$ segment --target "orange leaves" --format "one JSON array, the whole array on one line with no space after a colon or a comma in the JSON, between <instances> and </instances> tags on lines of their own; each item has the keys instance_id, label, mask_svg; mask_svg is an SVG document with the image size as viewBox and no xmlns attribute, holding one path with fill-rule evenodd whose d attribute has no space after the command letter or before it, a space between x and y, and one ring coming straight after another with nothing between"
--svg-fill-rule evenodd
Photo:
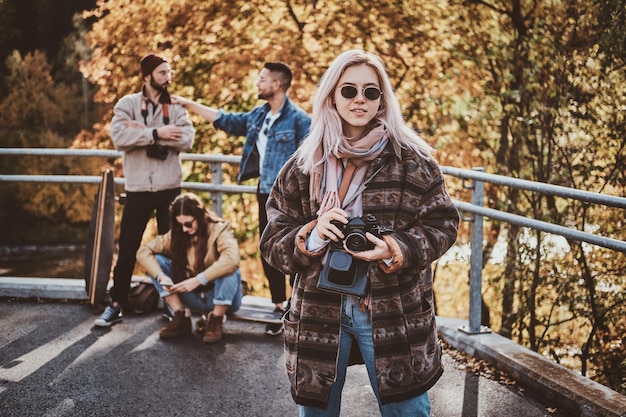
<instances>
[{"instance_id":1,"label":"orange leaves","mask_svg":"<svg viewBox=\"0 0 626 417\"><path fill-rule=\"evenodd\" d=\"M67 88L55 85L50 74L51 68L42 52L37 51L32 54L28 54L23 58L16 52L9 58L8 63L11 73L9 80L10 90L8 95L0 104L0 125L14 129L23 126L27 126L34 131L55 128L63 121L66 108L65 98L69 96ZM32 141L29 146L37 146Z\"/></svg>"}]
</instances>

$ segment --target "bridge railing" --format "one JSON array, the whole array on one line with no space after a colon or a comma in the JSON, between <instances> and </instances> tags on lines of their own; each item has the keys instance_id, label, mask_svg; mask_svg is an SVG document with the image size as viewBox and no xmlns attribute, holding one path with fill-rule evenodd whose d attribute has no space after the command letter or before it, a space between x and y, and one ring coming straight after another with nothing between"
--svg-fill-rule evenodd
<instances>
[{"instance_id":1,"label":"bridge railing","mask_svg":"<svg viewBox=\"0 0 626 417\"><path fill-rule=\"evenodd\" d=\"M471 202L454 200L456 208L463 214L463 220L472 222L470 242L470 287L469 324L460 329L472 335L490 331L481 326L481 308L483 253L483 218L485 217L542 231L548 233L626 253L626 242L494 209L484 207L484 183L499 185L596 204L626 209L626 198L508 177L483 172L482 168L466 169L442 166L442 172L446 175L458 178L463 181L463 187L471 190ZM210 192L213 210L222 215L222 200L224 194L256 193L256 187L252 186L222 184L222 164L240 164L240 156L209 154L182 153L180 157L182 161L199 161L209 163L212 183L183 182L182 189ZM109 150L44 148L0 148L0 155L29 156L47 156L64 157L69 156L115 158L121 157L121 152ZM0 174L0 182L97 183L101 182L101 176L49 175L10 175ZM124 185L124 178L115 178L115 184Z\"/></svg>"},{"instance_id":2,"label":"bridge railing","mask_svg":"<svg viewBox=\"0 0 626 417\"><path fill-rule=\"evenodd\" d=\"M209 154L181 153L180 158L184 161L198 161L208 163L211 174L212 183L183 182L182 189L211 192L212 208L218 215L222 216L222 200L224 194L256 193L256 187L243 185L226 185L222 184L223 163L240 165L241 157L233 155ZM108 159L121 157L123 153L113 150L44 148L0 148L0 155L25 156L86 157L99 157ZM0 182L34 182L67 183L98 184L102 180L100 175L89 176L69 175L6 175L0 174ZM116 185L125 185L125 179L118 176L115 180Z\"/></svg>"}]
</instances>

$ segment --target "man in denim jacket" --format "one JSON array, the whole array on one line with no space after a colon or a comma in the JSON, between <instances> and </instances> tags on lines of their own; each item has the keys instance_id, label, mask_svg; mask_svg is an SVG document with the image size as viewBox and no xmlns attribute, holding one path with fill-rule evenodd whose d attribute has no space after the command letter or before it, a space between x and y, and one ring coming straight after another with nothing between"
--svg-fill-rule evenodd
<instances>
[{"instance_id":1,"label":"man in denim jacket","mask_svg":"<svg viewBox=\"0 0 626 417\"><path fill-rule=\"evenodd\" d=\"M236 136L246 136L238 178L239 182L258 177L257 197L259 208L259 232L262 233L267 224L265 205L274 182L281 168L295 151L309 131L311 121L309 115L288 98L287 91L292 81L292 72L287 64L280 62L266 62L257 79L258 98L268 101L248 112L228 113L221 109L212 108L179 96L172 96L173 103L182 105L190 111L198 114L213 124L215 128ZM262 260L264 271L269 283L272 301L276 307L276 311L283 312L283 305L286 300L286 288L285 275ZM283 331L282 325L267 324L265 332L270 335L278 335Z\"/></svg>"}]
</instances>

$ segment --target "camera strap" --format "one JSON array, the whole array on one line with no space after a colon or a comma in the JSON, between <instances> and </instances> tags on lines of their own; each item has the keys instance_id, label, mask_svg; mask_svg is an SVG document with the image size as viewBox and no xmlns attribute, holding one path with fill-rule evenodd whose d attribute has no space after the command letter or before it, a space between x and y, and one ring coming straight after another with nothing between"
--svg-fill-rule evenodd
<instances>
[{"instance_id":1,"label":"camera strap","mask_svg":"<svg viewBox=\"0 0 626 417\"><path fill-rule=\"evenodd\" d=\"M343 201L342 195L339 195L340 201L342 201L342 208L346 207L365 190L374 177L381 171L385 164L382 164L375 172L360 185L358 189L347 201ZM341 187L343 187L345 175L344 171L344 177L342 177ZM349 161L346 171L351 163ZM353 170L352 175L355 174ZM348 188L346 185L346 190ZM345 191L344 194L345 197Z\"/></svg>"},{"instance_id":2,"label":"camera strap","mask_svg":"<svg viewBox=\"0 0 626 417\"><path fill-rule=\"evenodd\" d=\"M148 106L147 106L149 99L142 93L141 111L144 121L144 123L147 127ZM163 119L164 124L167 125L169 124L169 114L168 103L164 102L160 104L162 104ZM153 106L154 112L159 104L155 104L150 101Z\"/></svg>"}]
</instances>

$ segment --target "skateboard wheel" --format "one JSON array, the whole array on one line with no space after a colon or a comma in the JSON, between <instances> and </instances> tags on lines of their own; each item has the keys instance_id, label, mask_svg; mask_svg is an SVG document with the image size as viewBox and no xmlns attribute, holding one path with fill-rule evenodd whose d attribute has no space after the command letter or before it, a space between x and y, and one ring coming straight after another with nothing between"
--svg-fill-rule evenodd
<instances>
[{"instance_id":1,"label":"skateboard wheel","mask_svg":"<svg viewBox=\"0 0 626 417\"><path fill-rule=\"evenodd\" d=\"M207 325L208 324L206 319L204 317L202 318L197 320L195 324L196 330L196 331L200 333L204 333L206 331Z\"/></svg>"}]
</instances>

